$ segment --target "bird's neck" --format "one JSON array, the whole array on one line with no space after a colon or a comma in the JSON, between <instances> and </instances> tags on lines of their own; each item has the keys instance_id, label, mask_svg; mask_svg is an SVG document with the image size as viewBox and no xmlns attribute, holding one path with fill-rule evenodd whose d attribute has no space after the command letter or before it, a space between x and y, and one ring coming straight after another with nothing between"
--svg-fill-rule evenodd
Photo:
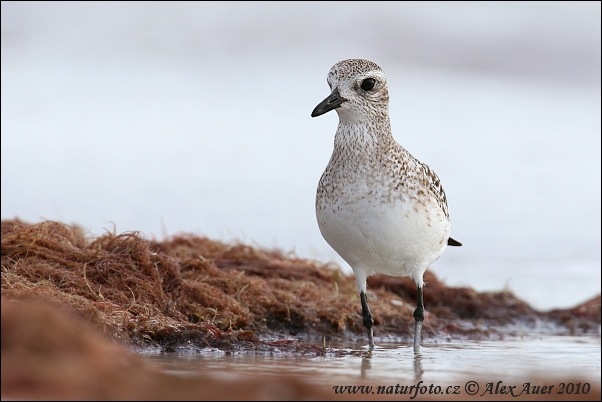
<instances>
[{"instance_id":1,"label":"bird's neck","mask_svg":"<svg viewBox=\"0 0 602 402\"><path fill-rule=\"evenodd\" d=\"M370 154L381 151L390 147L394 143L394 139L391 133L390 122L388 118L380 120L368 122L360 121L354 121L352 122L340 121L336 132L334 145L335 149L344 150L348 152L358 153L370 158Z\"/></svg>"}]
</instances>

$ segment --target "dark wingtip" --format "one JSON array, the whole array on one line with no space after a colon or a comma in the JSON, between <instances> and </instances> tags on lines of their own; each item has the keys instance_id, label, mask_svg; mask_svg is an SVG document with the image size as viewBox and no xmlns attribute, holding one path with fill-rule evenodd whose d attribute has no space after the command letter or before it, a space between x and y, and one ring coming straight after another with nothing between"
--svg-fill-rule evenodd
<instances>
[{"instance_id":1,"label":"dark wingtip","mask_svg":"<svg viewBox=\"0 0 602 402\"><path fill-rule=\"evenodd\" d=\"M462 243L450 237L447 244L450 246L462 246Z\"/></svg>"}]
</instances>

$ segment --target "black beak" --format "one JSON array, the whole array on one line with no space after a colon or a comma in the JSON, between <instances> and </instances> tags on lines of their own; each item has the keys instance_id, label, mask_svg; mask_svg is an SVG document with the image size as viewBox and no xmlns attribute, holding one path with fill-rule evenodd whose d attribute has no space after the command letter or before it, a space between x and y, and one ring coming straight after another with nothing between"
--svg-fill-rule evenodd
<instances>
[{"instance_id":1,"label":"black beak","mask_svg":"<svg viewBox=\"0 0 602 402\"><path fill-rule=\"evenodd\" d=\"M338 88L335 88L330 95L315 107L311 114L312 117L316 117L324 114L330 111L339 107L344 102L348 100L342 97L341 97L339 93Z\"/></svg>"}]
</instances>

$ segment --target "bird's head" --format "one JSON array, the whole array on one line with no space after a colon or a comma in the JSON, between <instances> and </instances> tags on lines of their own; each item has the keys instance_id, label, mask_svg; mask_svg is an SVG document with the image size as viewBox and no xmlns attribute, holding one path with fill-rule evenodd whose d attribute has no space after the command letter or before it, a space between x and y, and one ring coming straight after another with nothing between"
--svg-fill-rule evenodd
<instances>
[{"instance_id":1,"label":"bird's head","mask_svg":"<svg viewBox=\"0 0 602 402\"><path fill-rule=\"evenodd\" d=\"M336 63L328 73L327 81L331 90L331 94L313 109L311 116L316 117L336 109L341 121L348 122L384 118L388 117L388 107L389 99L386 76L380 67L371 61L360 59L348 59Z\"/></svg>"}]
</instances>

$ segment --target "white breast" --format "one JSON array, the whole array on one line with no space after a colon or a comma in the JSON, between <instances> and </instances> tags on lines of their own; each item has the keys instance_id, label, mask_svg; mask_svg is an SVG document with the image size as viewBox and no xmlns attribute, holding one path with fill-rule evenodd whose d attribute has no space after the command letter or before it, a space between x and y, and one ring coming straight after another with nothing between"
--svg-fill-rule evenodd
<instances>
[{"instance_id":1,"label":"white breast","mask_svg":"<svg viewBox=\"0 0 602 402\"><path fill-rule=\"evenodd\" d=\"M318 197L316 201L316 212L318 224L322 235L329 244L355 271L361 270L367 275L375 272L396 276L409 276L421 284L423 271L442 254L445 249L451 228L449 221L434 200L424 203L417 202L406 197L387 201L360 184L353 188L354 197L348 198Z\"/></svg>"}]
</instances>

